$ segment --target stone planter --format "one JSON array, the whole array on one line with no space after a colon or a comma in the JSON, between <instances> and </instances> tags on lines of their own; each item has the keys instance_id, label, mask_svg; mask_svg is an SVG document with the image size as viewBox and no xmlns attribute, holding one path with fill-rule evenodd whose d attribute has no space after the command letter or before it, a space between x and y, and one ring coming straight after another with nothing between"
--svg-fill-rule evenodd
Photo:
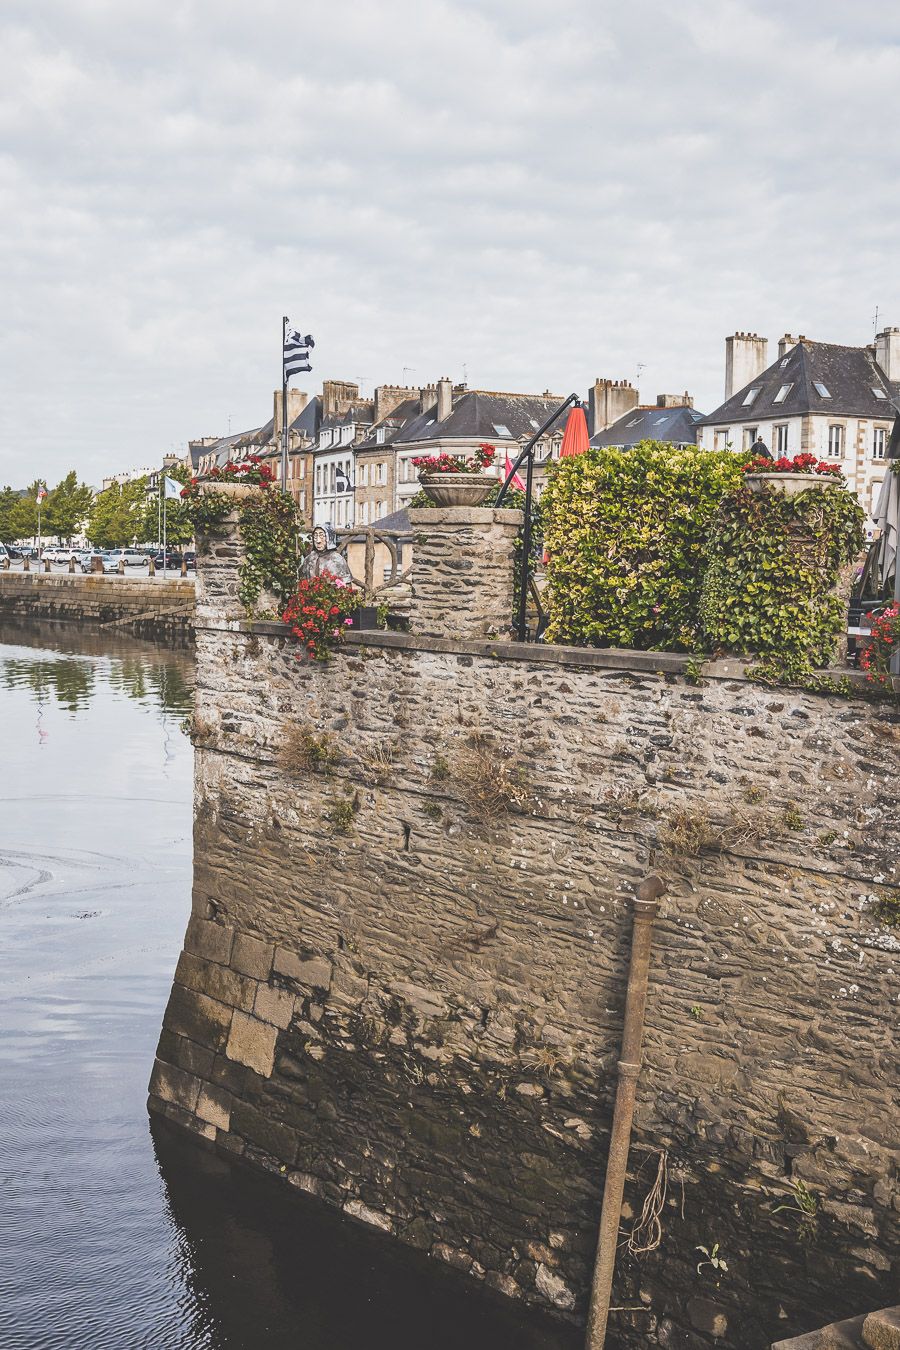
<instances>
[{"instance_id":1,"label":"stone planter","mask_svg":"<svg viewBox=\"0 0 900 1350\"><path fill-rule=\"evenodd\" d=\"M812 488L820 488L827 485L843 485L843 480L831 475L808 473L761 472L745 474L744 480L752 492L760 493L766 484L788 495L795 495Z\"/></svg>"},{"instance_id":2,"label":"stone planter","mask_svg":"<svg viewBox=\"0 0 900 1350\"><path fill-rule=\"evenodd\" d=\"M260 489L257 485L249 484L224 480L215 480L200 483L199 488L201 495L212 495L217 492L226 496L239 499L249 496Z\"/></svg>"},{"instance_id":3,"label":"stone planter","mask_svg":"<svg viewBox=\"0 0 900 1350\"><path fill-rule=\"evenodd\" d=\"M479 506L497 484L497 479L483 474L471 473L433 473L420 475L419 481L423 489L436 505L446 507L472 507Z\"/></svg>"}]
</instances>

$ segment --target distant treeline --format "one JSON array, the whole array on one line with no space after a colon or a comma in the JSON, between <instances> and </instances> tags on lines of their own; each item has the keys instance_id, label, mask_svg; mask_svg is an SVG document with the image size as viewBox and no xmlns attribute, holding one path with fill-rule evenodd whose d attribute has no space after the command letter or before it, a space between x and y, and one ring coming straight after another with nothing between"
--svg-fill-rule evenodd
<instances>
[{"instance_id":1,"label":"distant treeline","mask_svg":"<svg viewBox=\"0 0 900 1350\"><path fill-rule=\"evenodd\" d=\"M67 542L76 536L85 535L91 543L101 548L112 548L160 540L158 492L149 493L147 477L115 485L95 494L89 486L78 481L77 473L73 469L52 489L42 480L34 480L23 493L8 486L0 491L0 542L7 543L30 540L37 536L39 524L38 495L42 487L47 494L40 503L40 533L45 538L56 537ZM186 509L178 500L170 499L166 511L167 541L176 546L190 542L193 531ZM186 483L190 472L181 466L165 470L170 477Z\"/></svg>"}]
</instances>

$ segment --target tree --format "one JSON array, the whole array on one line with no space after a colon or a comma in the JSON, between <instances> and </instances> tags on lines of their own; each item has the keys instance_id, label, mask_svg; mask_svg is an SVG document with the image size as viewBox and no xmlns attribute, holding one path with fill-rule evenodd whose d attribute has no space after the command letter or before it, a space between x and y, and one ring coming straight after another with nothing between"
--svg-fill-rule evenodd
<instances>
[{"instance_id":1,"label":"tree","mask_svg":"<svg viewBox=\"0 0 900 1350\"><path fill-rule=\"evenodd\" d=\"M114 484L94 497L87 534L88 539L99 548L106 549L130 545L133 539L142 535L142 520L146 494L146 477L122 484Z\"/></svg>"},{"instance_id":2,"label":"tree","mask_svg":"<svg viewBox=\"0 0 900 1350\"><path fill-rule=\"evenodd\" d=\"M21 526L22 514L21 504L23 500L21 494L7 485L0 493L0 542L7 543L13 542L20 538L22 534Z\"/></svg>"},{"instance_id":3,"label":"tree","mask_svg":"<svg viewBox=\"0 0 900 1350\"><path fill-rule=\"evenodd\" d=\"M164 474L183 485L189 484L191 471L183 465L176 465L161 471L159 477L159 490L147 497L140 534L143 540L157 539L161 544L160 503L159 498ZM178 499L171 498L166 501L166 534L167 546L182 546L191 542L194 534L194 528L189 516L187 506Z\"/></svg>"},{"instance_id":4,"label":"tree","mask_svg":"<svg viewBox=\"0 0 900 1350\"><path fill-rule=\"evenodd\" d=\"M93 500L93 493L89 486L83 483L78 484L77 474L73 469L50 493L44 504L44 516L47 522L47 532L69 541L74 533L80 532L90 513Z\"/></svg>"}]
</instances>

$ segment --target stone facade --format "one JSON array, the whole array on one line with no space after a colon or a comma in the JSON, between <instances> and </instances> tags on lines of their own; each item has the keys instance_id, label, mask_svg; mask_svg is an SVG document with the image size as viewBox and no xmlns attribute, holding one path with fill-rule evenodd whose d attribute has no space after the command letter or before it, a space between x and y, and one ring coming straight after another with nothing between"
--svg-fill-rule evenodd
<instances>
[{"instance_id":1,"label":"stone facade","mask_svg":"<svg viewBox=\"0 0 900 1350\"><path fill-rule=\"evenodd\" d=\"M513 566L516 538L524 518L521 510L453 507L409 510L409 520L414 539L414 561L411 584L416 631L424 635L467 638L501 635L508 638L513 605Z\"/></svg>"},{"instance_id":2,"label":"stone facade","mask_svg":"<svg viewBox=\"0 0 900 1350\"><path fill-rule=\"evenodd\" d=\"M146 577L116 577L97 574L82 574L0 571L0 618L25 619L32 621L63 621L106 626L115 625L140 637L153 638L160 637L191 640L194 620L195 585L192 579L151 580Z\"/></svg>"},{"instance_id":3,"label":"stone facade","mask_svg":"<svg viewBox=\"0 0 900 1350\"><path fill-rule=\"evenodd\" d=\"M237 541L214 546L199 605L194 909L173 985L151 1084L150 1108L208 1142L512 1296L582 1316L592 1268L620 1037L633 889L650 869L665 875L669 889L656 927L645 1048L621 1236L630 1235L665 1154L669 1176L659 1248L638 1257L621 1246L610 1336L617 1347L765 1347L775 1340L892 1301L900 1219L895 1033L900 939L881 917L896 894L897 760L900 718L878 704L762 687L719 664L698 685L684 658L427 636L430 585L447 560L417 544L416 567L427 569L410 634L360 633L326 663L302 663L281 625L238 626L228 600Z\"/></svg>"}]
</instances>

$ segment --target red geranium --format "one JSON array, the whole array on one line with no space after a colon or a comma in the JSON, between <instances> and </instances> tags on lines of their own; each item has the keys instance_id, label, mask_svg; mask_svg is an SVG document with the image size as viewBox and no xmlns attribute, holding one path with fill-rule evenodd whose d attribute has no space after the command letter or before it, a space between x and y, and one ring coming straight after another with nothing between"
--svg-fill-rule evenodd
<instances>
[{"instance_id":1,"label":"red geranium","mask_svg":"<svg viewBox=\"0 0 900 1350\"><path fill-rule=\"evenodd\" d=\"M842 477L841 465L818 459L816 455L804 452L791 458L783 456L775 460L768 459L764 457L756 457L742 466L742 473L802 473Z\"/></svg>"},{"instance_id":2,"label":"red geranium","mask_svg":"<svg viewBox=\"0 0 900 1350\"><path fill-rule=\"evenodd\" d=\"M471 457L454 456L444 452L437 456L420 456L412 459L412 464L419 470L420 476L424 474L461 473L479 473L492 465L496 454L496 448L488 443L482 443Z\"/></svg>"},{"instance_id":3,"label":"red geranium","mask_svg":"<svg viewBox=\"0 0 900 1350\"><path fill-rule=\"evenodd\" d=\"M900 647L900 605L894 603L886 608L872 623L870 641L860 655L860 667L866 671L867 679L884 687L889 685L891 676L890 671L891 659Z\"/></svg>"},{"instance_id":4,"label":"red geranium","mask_svg":"<svg viewBox=\"0 0 900 1350\"><path fill-rule=\"evenodd\" d=\"M291 625L293 635L303 645L308 656L313 659L326 659L330 650L342 640L346 629L352 624L352 613L359 607L361 595L353 586L329 573L300 580L297 590L287 603L282 616L283 621Z\"/></svg>"}]
</instances>

